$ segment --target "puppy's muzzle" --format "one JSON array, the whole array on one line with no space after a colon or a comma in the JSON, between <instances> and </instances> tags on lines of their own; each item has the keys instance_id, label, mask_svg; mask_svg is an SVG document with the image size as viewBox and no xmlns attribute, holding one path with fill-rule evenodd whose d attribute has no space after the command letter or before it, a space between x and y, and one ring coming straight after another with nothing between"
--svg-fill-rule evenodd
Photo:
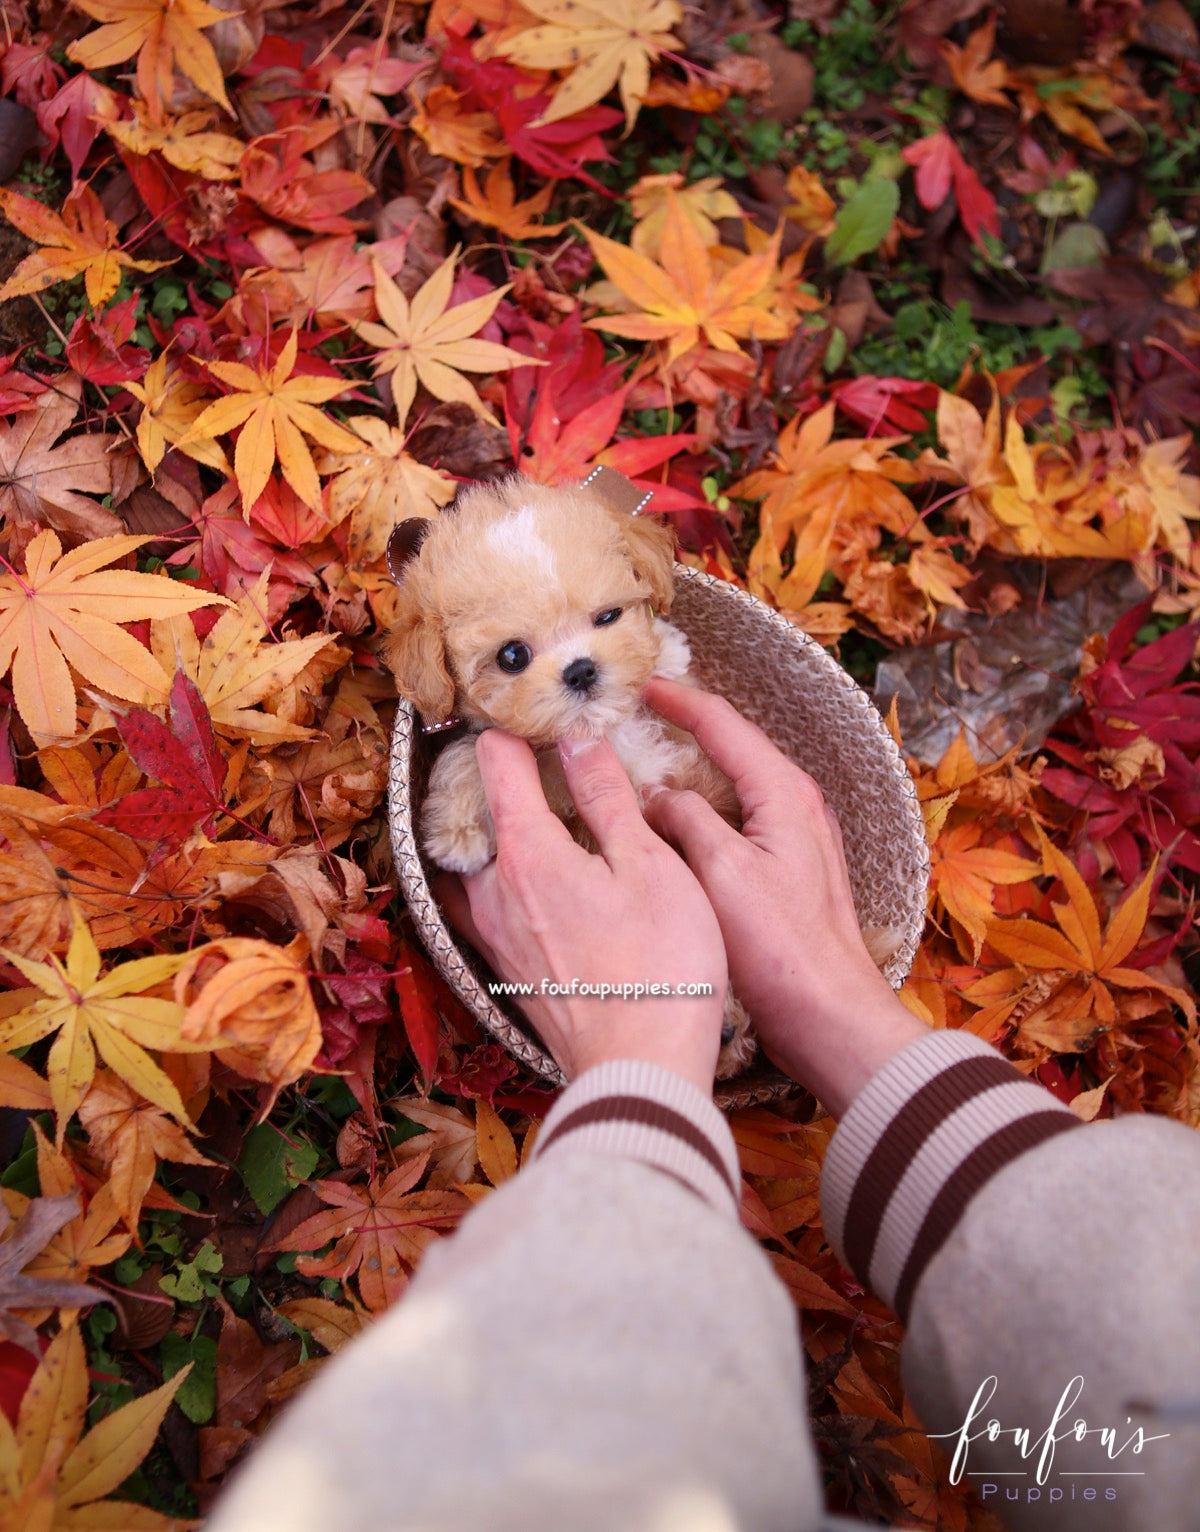
<instances>
[{"instance_id":1,"label":"puppy's muzzle","mask_svg":"<svg viewBox=\"0 0 1200 1532\"><path fill-rule=\"evenodd\" d=\"M562 678L564 685L570 690L581 695L585 695L593 690L599 678L599 670L593 660L587 657L581 657L574 660L563 669Z\"/></svg>"}]
</instances>

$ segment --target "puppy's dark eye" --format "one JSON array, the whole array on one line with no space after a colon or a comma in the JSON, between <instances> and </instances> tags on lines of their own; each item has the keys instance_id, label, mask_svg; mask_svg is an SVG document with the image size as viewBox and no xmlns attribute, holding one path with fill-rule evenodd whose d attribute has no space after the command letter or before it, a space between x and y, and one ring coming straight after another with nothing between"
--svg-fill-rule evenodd
<instances>
[{"instance_id":1,"label":"puppy's dark eye","mask_svg":"<svg viewBox=\"0 0 1200 1532\"><path fill-rule=\"evenodd\" d=\"M622 616L623 608L618 607L603 611L596 616L594 620L594 625L598 627L613 624Z\"/></svg>"},{"instance_id":2,"label":"puppy's dark eye","mask_svg":"<svg viewBox=\"0 0 1200 1532\"><path fill-rule=\"evenodd\" d=\"M513 640L507 643L497 652L496 659L501 669L512 674L520 673L531 663L532 654L528 646L521 641Z\"/></svg>"}]
</instances>

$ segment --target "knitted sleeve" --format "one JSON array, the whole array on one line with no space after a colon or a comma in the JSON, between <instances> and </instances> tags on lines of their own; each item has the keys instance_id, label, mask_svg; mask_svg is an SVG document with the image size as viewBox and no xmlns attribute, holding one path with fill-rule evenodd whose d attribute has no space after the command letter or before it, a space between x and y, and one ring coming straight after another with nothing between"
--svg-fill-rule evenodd
<instances>
[{"instance_id":1,"label":"knitted sleeve","mask_svg":"<svg viewBox=\"0 0 1200 1532\"><path fill-rule=\"evenodd\" d=\"M532 1158L536 1161L552 1152L587 1151L637 1160L675 1179L718 1211L736 1217L740 1199L740 1174L735 1146L727 1123L712 1101L688 1081L663 1067L643 1061L623 1060L597 1065L580 1076L559 1099L542 1126Z\"/></svg>"},{"instance_id":2,"label":"knitted sleeve","mask_svg":"<svg viewBox=\"0 0 1200 1532\"><path fill-rule=\"evenodd\" d=\"M906 1320L917 1283L933 1258L949 1238L972 1199L993 1176L1021 1154L1055 1136L1082 1126L1078 1118L1041 1086L1028 1081L994 1049L969 1033L939 1030L906 1047L857 1096L835 1132L822 1172L822 1201L826 1231L841 1261Z\"/></svg>"}]
</instances>

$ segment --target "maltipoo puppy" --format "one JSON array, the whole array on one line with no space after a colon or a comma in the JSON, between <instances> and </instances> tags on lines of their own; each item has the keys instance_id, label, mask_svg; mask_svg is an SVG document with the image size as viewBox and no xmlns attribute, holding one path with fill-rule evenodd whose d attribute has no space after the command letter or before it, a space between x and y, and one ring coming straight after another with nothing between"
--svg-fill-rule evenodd
<instances>
[{"instance_id":1,"label":"maltipoo puppy","mask_svg":"<svg viewBox=\"0 0 1200 1532\"><path fill-rule=\"evenodd\" d=\"M636 789L656 784L699 792L735 825L740 815L733 787L689 736L642 706L641 691L652 675L687 681L691 654L685 636L665 620L674 596L672 533L637 512L645 498L623 476L602 468L582 483L550 488L518 476L467 490L436 522L397 529L406 559L390 558L400 589L400 619L382 649L403 696L413 703L427 729L459 722L467 731L444 747L433 765L418 827L422 847L436 865L462 874L477 871L495 854L495 835L475 756L475 735L493 725L527 739L537 751L547 802L583 844L590 843L567 791L555 744L562 739L608 737ZM719 1073L723 1078L742 1069L755 1052L744 1009L730 997Z\"/></svg>"}]
</instances>

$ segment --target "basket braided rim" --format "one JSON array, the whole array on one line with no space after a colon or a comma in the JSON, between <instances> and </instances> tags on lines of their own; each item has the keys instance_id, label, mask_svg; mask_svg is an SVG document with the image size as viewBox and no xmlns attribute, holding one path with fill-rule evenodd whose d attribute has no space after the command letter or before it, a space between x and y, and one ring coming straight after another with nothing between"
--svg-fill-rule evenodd
<instances>
[{"instance_id":1,"label":"basket braided rim","mask_svg":"<svg viewBox=\"0 0 1200 1532\"><path fill-rule=\"evenodd\" d=\"M551 1057L530 1034L524 1022L502 1008L488 992L478 966L463 953L431 893L427 869L419 851L414 828L413 764L421 738L414 707L402 699L397 706L389 759L388 816L396 877L417 931L435 967L481 1026L519 1062L553 1085L564 1086L566 1079ZM883 972L893 988L899 989L910 971L925 926L929 855L919 798L900 751L869 696L820 644L777 612L740 587L684 565L675 564L676 590L706 591L706 597L753 609L754 619L775 629L774 638L805 652L806 661L825 673L832 695L853 714L864 743L878 749L895 778L901 815L894 827L897 861L907 860L913 873L904 890L908 905L901 944ZM716 1084L716 1105L726 1109L767 1104L797 1092L795 1083L766 1063L750 1074Z\"/></svg>"}]
</instances>

